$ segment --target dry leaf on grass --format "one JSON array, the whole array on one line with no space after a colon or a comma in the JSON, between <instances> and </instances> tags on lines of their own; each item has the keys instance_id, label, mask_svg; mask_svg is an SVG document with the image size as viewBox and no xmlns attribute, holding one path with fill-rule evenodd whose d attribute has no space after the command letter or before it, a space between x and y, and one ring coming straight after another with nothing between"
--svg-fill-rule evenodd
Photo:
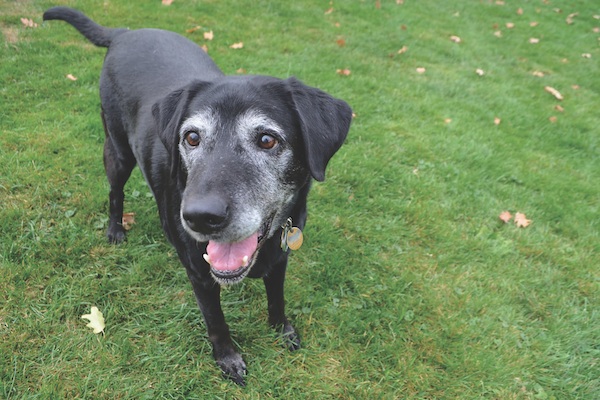
<instances>
[{"instance_id":1,"label":"dry leaf on grass","mask_svg":"<svg viewBox=\"0 0 600 400\"><path fill-rule=\"evenodd\" d=\"M557 90L552 87L548 86L546 86L545 85L544 90L552 95L558 100L563 100L563 97L561 93Z\"/></svg>"},{"instance_id":2,"label":"dry leaf on grass","mask_svg":"<svg viewBox=\"0 0 600 400\"><path fill-rule=\"evenodd\" d=\"M480 76L484 76L485 74L484 70L479 68L475 70L475 73Z\"/></svg>"},{"instance_id":3,"label":"dry leaf on grass","mask_svg":"<svg viewBox=\"0 0 600 400\"><path fill-rule=\"evenodd\" d=\"M540 39L538 38L530 38L529 41L530 44L538 44L540 41Z\"/></svg>"},{"instance_id":4,"label":"dry leaf on grass","mask_svg":"<svg viewBox=\"0 0 600 400\"><path fill-rule=\"evenodd\" d=\"M340 47L345 47L346 43L345 39L343 38L339 38L336 40L336 44Z\"/></svg>"},{"instance_id":5,"label":"dry leaf on grass","mask_svg":"<svg viewBox=\"0 0 600 400\"><path fill-rule=\"evenodd\" d=\"M504 211L499 215L499 219L505 223L507 223L511 220L513 216L512 215L509 211Z\"/></svg>"},{"instance_id":6,"label":"dry leaf on grass","mask_svg":"<svg viewBox=\"0 0 600 400\"><path fill-rule=\"evenodd\" d=\"M244 46L243 42L238 42L233 44L229 47L231 48L234 49L242 49Z\"/></svg>"},{"instance_id":7,"label":"dry leaf on grass","mask_svg":"<svg viewBox=\"0 0 600 400\"><path fill-rule=\"evenodd\" d=\"M522 213L517 212L515 215L515 223L517 226L518 227L522 227L524 228L530 225L532 221L526 218L526 215Z\"/></svg>"},{"instance_id":8,"label":"dry leaf on grass","mask_svg":"<svg viewBox=\"0 0 600 400\"><path fill-rule=\"evenodd\" d=\"M495 117L494 120L494 124L496 125L500 125L501 121L502 120L498 117Z\"/></svg>"},{"instance_id":9,"label":"dry leaf on grass","mask_svg":"<svg viewBox=\"0 0 600 400\"><path fill-rule=\"evenodd\" d=\"M33 21L32 19L26 18L21 18L20 20L22 24L26 27L30 28L34 28L38 27L38 24Z\"/></svg>"},{"instance_id":10,"label":"dry leaf on grass","mask_svg":"<svg viewBox=\"0 0 600 400\"><path fill-rule=\"evenodd\" d=\"M168 6L172 4L174 0L162 0L162 4Z\"/></svg>"},{"instance_id":11,"label":"dry leaf on grass","mask_svg":"<svg viewBox=\"0 0 600 400\"><path fill-rule=\"evenodd\" d=\"M567 18L566 19L566 23L570 25L574 23L574 18L580 14L576 12L576 13L569 14Z\"/></svg>"},{"instance_id":12,"label":"dry leaf on grass","mask_svg":"<svg viewBox=\"0 0 600 400\"><path fill-rule=\"evenodd\" d=\"M66 77L68 79L72 81L77 81L78 78L71 74L67 74Z\"/></svg>"},{"instance_id":13,"label":"dry leaf on grass","mask_svg":"<svg viewBox=\"0 0 600 400\"><path fill-rule=\"evenodd\" d=\"M202 27L198 25L196 26L195 26L186 30L187 33L193 33L200 29L202 29Z\"/></svg>"},{"instance_id":14,"label":"dry leaf on grass","mask_svg":"<svg viewBox=\"0 0 600 400\"><path fill-rule=\"evenodd\" d=\"M533 71L532 74L533 76L538 77L543 77L545 76L544 72L540 71Z\"/></svg>"},{"instance_id":15,"label":"dry leaf on grass","mask_svg":"<svg viewBox=\"0 0 600 400\"><path fill-rule=\"evenodd\" d=\"M455 43L461 43L461 38L459 36L453 35L451 37L450 35L450 40Z\"/></svg>"},{"instance_id":16,"label":"dry leaf on grass","mask_svg":"<svg viewBox=\"0 0 600 400\"><path fill-rule=\"evenodd\" d=\"M408 47L406 46L404 46L400 49L399 49L397 53L399 54L403 54L407 52L408 51Z\"/></svg>"},{"instance_id":17,"label":"dry leaf on grass","mask_svg":"<svg viewBox=\"0 0 600 400\"><path fill-rule=\"evenodd\" d=\"M129 213L123 213L122 220L122 225L125 230L130 230L135 223L135 213L131 212Z\"/></svg>"},{"instance_id":18,"label":"dry leaf on grass","mask_svg":"<svg viewBox=\"0 0 600 400\"><path fill-rule=\"evenodd\" d=\"M204 32L203 36L205 40L209 40L209 41L213 40L214 36L214 34L212 30L211 31L205 32Z\"/></svg>"},{"instance_id":19,"label":"dry leaf on grass","mask_svg":"<svg viewBox=\"0 0 600 400\"><path fill-rule=\"evenodd\" d=\"M82 319L86 319L90 322L86 326L93 329L93 332L96 334L103 332L105 327L105 321L103 315L96 306L92 306L90 314L86 314L81 316Z\"/></svg>"},{"instance_id":20,"label":"dry leaf on grass","mask_svg":"<svg viewBox=\"0 0 600 400\"><path fill-rule=\"evenodd\" d=\"M336 72L339 75L345 76L349 76L351 73L352 72L348 69L337 69Z\"/></svg>"},{"instance_id":21,"label":"dry leaf on grass","mask_svg":"<svg viewBox=\"0 0 600 400\"><path fill-rule=\"evenodd\" d=\"M424 74L426 71L427 70L423 67L418 67L417 69L416 67L416 72L419 74Z\"/></svg>"}]
</instances>

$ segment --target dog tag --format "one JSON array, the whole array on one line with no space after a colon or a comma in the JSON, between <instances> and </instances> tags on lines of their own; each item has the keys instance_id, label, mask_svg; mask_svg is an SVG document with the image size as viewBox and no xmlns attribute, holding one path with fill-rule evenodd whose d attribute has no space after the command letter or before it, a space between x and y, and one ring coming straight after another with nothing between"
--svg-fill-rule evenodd
<instances>
[{"instance_id":1,"label":"dog tag","mask_svg":"<svg viewBox=\"0 0 600 400\"><path fill-rule=\"evenodd\" d=\"M303 242L303 236L302 232L298 227L294 227L293 223L291 218L288 218L286 222L282 227L282 231L281 240L280 244L283 251L287 251L289 249L294 250L298 250L302 246Z\"/></svg>"},{"instance_id":2,"label":"dog tag","mask_svg":"<svg viewBox=\"0 0 600 400\"><path fill-rule=\"evenodd\" d=\"M302 246L303 242L303 234L301 230L297 227L292 227L288 233L287 236L286 242L288 246L291 250L297 250Z\"/></svg>"}]
</instances>

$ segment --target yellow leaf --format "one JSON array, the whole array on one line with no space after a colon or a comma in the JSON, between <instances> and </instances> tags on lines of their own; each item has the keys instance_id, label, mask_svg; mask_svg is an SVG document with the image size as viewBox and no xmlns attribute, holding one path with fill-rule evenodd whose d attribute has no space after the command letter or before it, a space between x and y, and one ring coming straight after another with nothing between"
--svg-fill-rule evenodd
<instances>
[{"instance_id":1,"label":"yellow leaf","mask_svg":"<svg viewBox=\"0 0 600 400\"><path fill-rule=\"evenodd\" d=\"M209 40L209 41L214 39L214 34L212 30L211 31L205 32L204 33L204 39Z\"/></svg>"},{"instance_id":2,"label":"yellow leaf","mask_svg":"<svg viewBox=\"0 0 600 400\"><path fill-rule=\"evenodd\" d=\"M563 100L563 97L561 93L557 90L549 86L545 86L544 89L546 91L552 95L558 100Z\"/></svg>"},{"instance_id":3,"label":"yellow leaf","mask_svg":"<svg viewBox=\"0 0 600 400\"><path fill-rule=\"evenodd\" d=\"M522 227L524 228L530 225L532 221L526 218L526 215L522 213L517 212L515 215L515 223L517 226L518 227Z\"/></svg>"},{"instance_id":4,"label":"yellow leaf","mask_svg":"<svg viewBox=\"0 0 600 400\"><path fill-rule=\"evenodd\" d=\"M235 49L242 49L244 47L243 42L237 42L239 43L235 43L230 46L230 48Z\"/></svg>"},{"instance_id":5,"label":"yellow leaf","mask_svg":"<svg viewBox=\"0 0 600 400\"><path fill-rule=\"evenodd\" d=\"M93 333L97 334L104 331L105 325L105 321L103 315L96 306L92 306L90 314L86 314L81 316L82 319L86 319L90 322L86 326L93 329Z\"/></svg>"},{"instance_id":6,"label":"yellow leaf","mask_svg":"<svg viewBox=\"0 0 600 400\"><path fill-rule=\"evenodd\" d=\"M76 78L75 76L71 74L67 74L66 77L68 79L72 81L76 81L77 80L77 76Z\"/></svg>"}]
</instances>

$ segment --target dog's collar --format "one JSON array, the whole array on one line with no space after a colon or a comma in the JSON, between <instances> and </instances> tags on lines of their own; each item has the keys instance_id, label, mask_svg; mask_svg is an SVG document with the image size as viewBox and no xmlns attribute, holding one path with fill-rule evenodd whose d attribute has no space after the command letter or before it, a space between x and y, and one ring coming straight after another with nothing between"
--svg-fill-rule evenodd
<instances>
[{"instance_id":1,"label":"dog's collar","mask_svg":"<svg viewBox=\"0 0 600 400\"><path fill-rule=\"evenodd\" d=\"M303 234L300 228L293 226L293 222L290 216L282 226L282 232L280 245L284 252L289 249L294 250L298 250L302 246L303 242Z\"/></svg>"}]
</instances>

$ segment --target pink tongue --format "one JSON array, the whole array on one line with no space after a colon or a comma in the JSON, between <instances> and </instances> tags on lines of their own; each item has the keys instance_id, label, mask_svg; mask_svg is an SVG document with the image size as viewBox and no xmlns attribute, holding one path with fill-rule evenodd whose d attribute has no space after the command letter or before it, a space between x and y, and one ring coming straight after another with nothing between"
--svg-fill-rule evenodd
<instances>
[{"instance_id":1,"label":"pink tongue","mask_svg":"<svg viewBox=\"0 0 600 400\"><path fill-rule=\"evenodd\" d=\"M243 260L246 255L250 260L257 248L258 242L258 233L254 233L253 235L239 242L233 243L222 243L213 241L209 241L207 248L207 253L210 259L211 267L217 270L224 271L233 271L238 269L245 265Z\"/></svg>"}]
</instances>

